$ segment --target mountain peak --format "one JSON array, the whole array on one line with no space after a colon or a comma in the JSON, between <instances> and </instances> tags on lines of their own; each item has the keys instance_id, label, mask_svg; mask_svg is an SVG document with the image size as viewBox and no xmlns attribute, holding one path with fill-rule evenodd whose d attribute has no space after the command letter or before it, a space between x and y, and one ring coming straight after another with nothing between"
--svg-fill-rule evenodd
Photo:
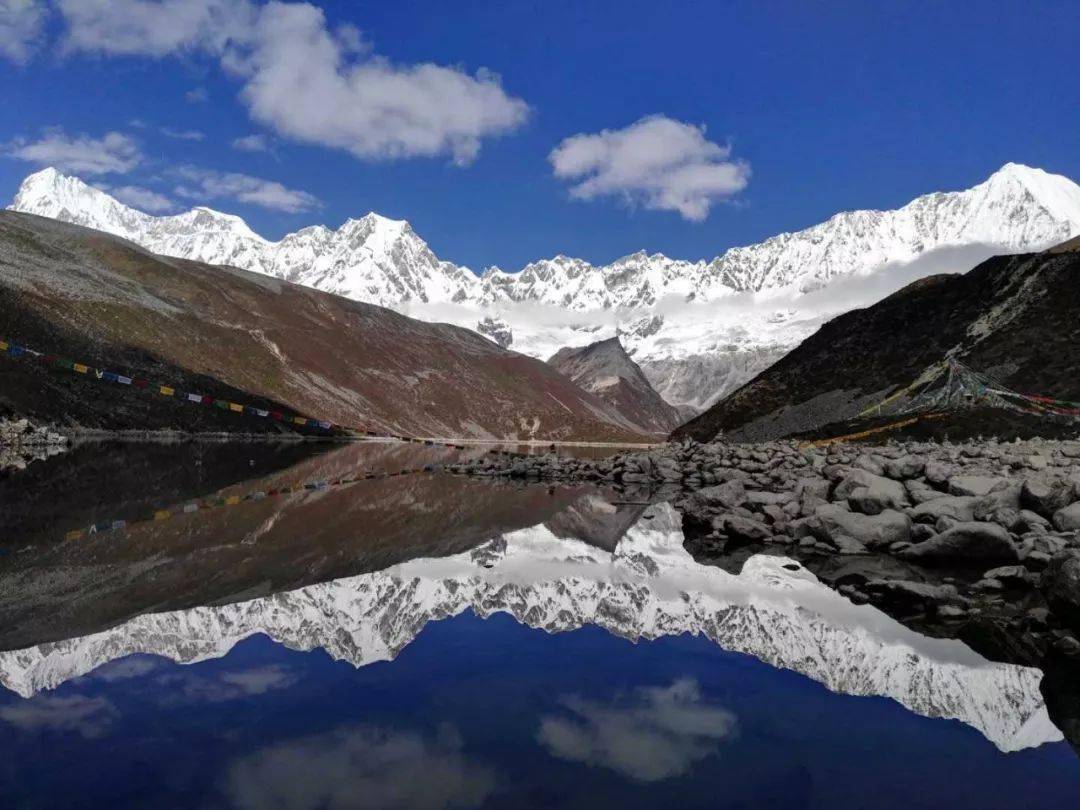
<instances>
[{"instance_id":1,"label":"mountain peak","mask_svg":"<svg viewBox=\"0 0 1080 810\"><path fill-rule=\"evenodd\" d=\"M1080 233L1080 187L1069 178L1019 163L1008 162L988 178L983 187L994 188L1016 183L1024 187L1046 211L1056 219L1071 223L1075 233Z\"/></svg>"}]
</instances>

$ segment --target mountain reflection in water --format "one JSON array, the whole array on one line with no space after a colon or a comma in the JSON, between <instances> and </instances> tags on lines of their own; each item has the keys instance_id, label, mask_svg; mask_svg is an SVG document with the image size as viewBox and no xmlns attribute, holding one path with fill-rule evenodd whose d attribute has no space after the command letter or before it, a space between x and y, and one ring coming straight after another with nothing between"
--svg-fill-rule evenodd
<instances>
[{"instance_id":1,"label":"mountain reflection in water","mask_svg":"<svg viewBox=\"0 0 1080 810\"><path fill-rule=\"evenodd\" d=\"M82 804L279 807L575 805L598 799L645 807L662 800L684 806L731 804L866 806L864 790L894 789L874 806L938 806L978 799L983 806L1054 804L1080 788L1080 766L1047 715L1035 669L985 661L960 642L922 637L868 605L855 606L796 563L780 557L753 556L738 575L696 563L684 549L680 519L669 505L623 506L599 489L515 486L433 474L259 501L69 543L39 540L0 562L0 683L10 691L0 698L0 793L19 805L68 803L83 784ZM349 446L223 488L226 493L292 480L329 479L359 465L413 463L431 449ZM122 748L155 777L136 776L113 755ZM968 771L970 785L952 778Z\"/></svg>"}]
</instances>

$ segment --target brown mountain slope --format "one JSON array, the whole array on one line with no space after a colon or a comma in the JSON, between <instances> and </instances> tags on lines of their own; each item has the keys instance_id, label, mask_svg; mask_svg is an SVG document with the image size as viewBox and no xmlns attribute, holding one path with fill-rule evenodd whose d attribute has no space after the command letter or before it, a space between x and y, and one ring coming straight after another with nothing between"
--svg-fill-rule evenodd
<instances>
[{"instance_id":1,"label":"brown mountain slope","mask_svg":"<svg viewBox=\"0 0 1080 810\"><path fill-rule=\"evenodd\" d=\"M278 403L310 416L397 433L508 439L630 439L638 433L626 419L544 363L501 348L467 329L416 321L396 313L247 272L157 256L114 236L34 216L0 211L0 337L98 366L189 388L194 391L264 406ZM235 430L267 429L264 421L48 369L28 360L0 356L0 414L13 412L53 422L104 428L165 428Z\"/></svg>"},{"instance_id":2,"label":"brown mountain slope","mask_svg":"<svg viewBox=\"0 0 1080 810\"><path fill-rule=\"evenodd\" d=\"M722 431L730 438L755 440L796 434L809 435L827 424L844 421L909 385L948 353L975 370L995 377L1014 390L1077 401L1080 395L1080 253L1069 251L994 257L965 274L929 277L914 283L869 308L852 311L834 319L775 364L672 435L710 440Z\"/></svg>"},{"instance_id":3,"label":"brown mountain slope","mask_svg":"<svg viewBox=\"0 0 1080 810\"><path fill-rule=\"evenodd\" d=\"M583 347L563 348L549 359L548 363L586 390L596 395L613 406L617 411L647 433L665 434L680 423L678 411L658 394L648 381L641 369L625 351L619 339L615 337Z\"/></svg>"}]
</instances>

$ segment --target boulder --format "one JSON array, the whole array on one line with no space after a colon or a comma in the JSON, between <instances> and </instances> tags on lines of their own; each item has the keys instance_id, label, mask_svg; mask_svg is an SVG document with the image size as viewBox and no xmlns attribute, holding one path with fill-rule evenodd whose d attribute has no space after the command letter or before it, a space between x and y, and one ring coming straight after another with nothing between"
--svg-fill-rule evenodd
<instances>
[{"instance_id":1,"label":"boulder","mask_svg":"<svg viewBox=\"0 0 1080 810\"><path fill-rule=\"evenodd\" d=\"M940 605L959 602L960 600L957 588L952 585L933 585L925 583L903 580L884 580L880 579L867 582L864 588L875 604L887 604L895 608L928 610L933 611Z\"/></svg>"},{"instance_id":2,"label":"boulder","mask_svg":"<svg viewBox=\"0 0 1080 810\"><path fill-rule=\"evenodd\" d=\"M1063 532L1075 531L1080 530L1080 502L1077 502L1056 511L1053 515L1052 521L1054 526L1058 531Z\"/></svg>"},{"instance_id":3,"label":"boulder","mask_svg":"<svg viewBox=\"0 0 1080 810\"><path fill-rule=\"evenodd\" d=\"M762 542L771 537L773 533L765 524L757 520L736 515L728 515L723 518L723 529L732 539L746 543L755 543Z\"/></svg>"},{"instance_id":4,"label":"boulder","mask_svg":"<svg viewBox=\"0 0 1080 810\"><path fill-rule=\"evenodd\" d=\"M1025 508L1042 516L1048 518L1067 506L1073 501L1074 489L1072 483L1060 480L1050 482L1034 479L1024 480L1021 490L1021 505Z\"/></svg>"},{"instance_id":5,"label":"boulder","mask_svg":"<svg viewBox=\"0 0 1080 810\"><path fill-rule=\"evenodd\" d=\"M905 480L904 485L910 499L913 503L917 504L943 497L947 497L946 494L929 486L925 481L915 479L906 481Z\"/></svg>"},{"instance_id":6,"label":"boulder","mask_svg":"<svg viewBox=\"0 0 1080 810\"><path fill-rule=\"evenodd\" d=\"M795 493L798 499L801 501L808 497L815 497L824 500L828 498L831 487L831 482L827 479L819 477L800 478L795 487Z\"/></svg>"},{"instance_id":7,"label":"boulder","mask_svg":"<svg viewBox=\"0 0 1080 810\"><path fill-rule=\"evenodd\" d=\"M971 496L945 496L921 503L911 511L911 516L914 521L921 523L934 524L943 516L954 520L968 522L974 520L974 511L978 498Z\"/></svg>"},{"instance_id":8,"label":"boulder","mask_svg":"<svg viewBox=\"0 0 1080 810\"><path fill-rule=\"evenodd\" d=\"M844 537L850 538L871 549L885 548L896 542L906 542L910 540L911 523L907 516L894 510L886 510L876 515L869 515L848 511L836 504L827 504L818 508L813 521L805 524L814 536L837 545L837 538Z\"/></svg>"},{"instance_id":9,"label":"boulder","mask_svg":"<svg viewBox=\"0 0 1080 810\"><path fill-rule=\"evenodd\" d=\"M746 500L746 492L745 488L740 480L731 480L721 484L700 489L691 496L690 501L703 507L711 508L730 509L742 505Z\"/></svg>"},{"instance_id":10,"label":"boulder","mask_svg":"<svg viewBox=\"0 0 1080 810\"><path fill-rule=\"evenodd\" d=\"M978 498L973 509L974 519L979 520L991 519L990 516L997 512L1004 510L1019 511L1020 505L1021 485L1013 484L999 487L985 495Z\"/></svg>"},{"instance_id":11,"label":"boulder","mask_svg":"<svg viewBox=\"0 0 1080 810\"><path fill-rule=\"evenodd\" d=\"M1007 484L1007 479L996 477L972 475L957 475L949 478L948 483L949 494L961 496L984 496L1001 486Z\"/></svg>"},{"instance_id":12,"label":"boulder","mask_svg":"<svg viewBox=\"0 0 1080 810\"><path fill-rule=\"evenodd\" d=\"M946 484L954 471L954 467L950 464L937 461L929 460L925 467L924 474L927 481L931 484L937 486L942 486Z\"/></svg>"},{"instance_id":13,"label":"boulder","mask_svg":"<svg viewBox=\"0 0 1080 810\"><path fill-rule=\"evenodd\" d=\"M997 581L1011 587L1027 587L1034 584L1036 577L1025 567L1021 565L1013 565L994 568L984 572L983 579Z\"/></svg>"},{"instance_id":14,"label":"boulder","mask_svg":"<svg viewBox=\"0 0 1080 810\"><path fill-rule=\"evenodd\" d=\"M1043 572L1040 583L1040 589L1050 608L1067 623L1074 627L1080 628L1080 549L1067 549L1054 555Z\"/></svg>"},{"instance_id":15,"label":"boulder","mask_svg":"<svg viewBox=\"0 0 1080 810\"><path fill-rule=\"evenodd\" d=\"M834 499L847 499L852 508L865 514L876 515L887 509L898 509L907 506L909 502L904 487L900 482L860 469L854 469L838 484L834 493Z\"/></svg>"},{"instance_id":16,"label":"boulder","mask_svg":"<svg viewBox=\"0 0 1080 810\"><path fill-rule=\"evenodd\" d=\"M884 467L884 474L891 479L902 480L914 479L922 475L926 466L926 460L919 456L905 455L898 458L886 460Z\"/></svg>"},{"instance_id":17,"label":"boulder","mask_svg":"<svg viewBox=\"0 0 1080 810\"><path fill-rule=\"evenodd\" d=\"M901 552L902 558L927 564L943 562L969 562L973 563L990 562L1015 563L1019 561L1019 555L1008 531L995 523L963 522L923 542Z\"/></svg>"}]
</instances>

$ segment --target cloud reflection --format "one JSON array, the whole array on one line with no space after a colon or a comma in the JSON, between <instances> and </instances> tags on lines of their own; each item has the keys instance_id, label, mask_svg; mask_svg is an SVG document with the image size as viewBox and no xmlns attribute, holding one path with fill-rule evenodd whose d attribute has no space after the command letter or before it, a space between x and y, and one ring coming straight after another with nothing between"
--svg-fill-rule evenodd
<instances>
[{"instance_id":1,"label":"cloud reflection","mask_svg":"<svg viewBox=\"0 0 1080 810\"><path fill-rule=\"evenodd\" d=\"M44 731L75 732L88 739L101 737L118 716L118 710L106 698L77 695L41 695L31 699L0 707L0 719L25 731Z\"/></svg>"},{"instance_id":2,"label":"cloud reflection","mask_svg":"<svg viewBox=\"0 0 1080 810\"><path fill-rule=\"evenodd\" d=\"M638 688L628 700L604 703L571 697L561 701L572 717L554 716L543 718L537 736L539 742L553 755L559 758L608 768L636 781L651 782L682 775L695 763L716 752L720 742L737 732L736 715L704 700L697 682L692 679L680 679L665 687Z\"/></svg>"},{"instance_id":3,"label":"cloud reflection","mask_svg":"<svg viewBox=\"0 0 1080 810\"><path fill-rule=\"evenodd\" d=\"M483 802L495 787L494 771L463 756L461 738L453 728L443 727L433 736L366 725L357 725L270 746L235 762L228 774L228 793L238 808L276 808L280 810L349 810L353 808L416 808L473 807Z\"/></svg>"}]
</instances>

